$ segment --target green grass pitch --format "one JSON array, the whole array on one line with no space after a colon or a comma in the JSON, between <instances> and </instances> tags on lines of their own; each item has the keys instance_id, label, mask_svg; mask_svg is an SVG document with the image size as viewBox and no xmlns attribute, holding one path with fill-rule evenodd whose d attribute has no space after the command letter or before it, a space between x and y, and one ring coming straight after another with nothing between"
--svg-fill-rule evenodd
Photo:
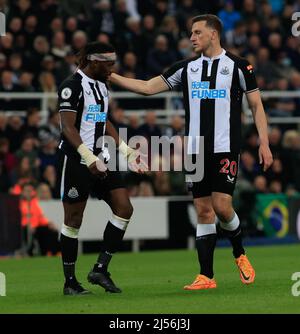
<instances>
[{"instance_id":1,"label":"green grass pitch","mask_svg":"<svg viewBox=\"0 0 300 334\"><path fill-rule=\"evenodd\" d=\"M250 286L246 286L241 283L238 272L233 260L230 248L217 248L215 252L215 275L218 285L217 289L202 291L184 291L182 286L193 281L198 269L196 252L183 250L169 251L159 251L135 253L121 253L114 256L110 270L115 281L124 291L120 294L108 294L100 287L91 285L87 282L86 277L97 256L93 255L84 255L79 258L77 266L77 276L84 286L92 291L94 295L86 296L62 296L63 281L61 263L61 258L44 258L0 260L0 272L6 274L7 288L5 297L0 297L0 313L59 313L138 314L165 314L176 313L180 314L225 313L300 313L300 297L294 297L291 292L292 286L295 282L290 279L294 272L300 272L300 245L294 245L281 246L247 247L247 253L256 270L256 282Z\"/></svg>"}]
</instances>

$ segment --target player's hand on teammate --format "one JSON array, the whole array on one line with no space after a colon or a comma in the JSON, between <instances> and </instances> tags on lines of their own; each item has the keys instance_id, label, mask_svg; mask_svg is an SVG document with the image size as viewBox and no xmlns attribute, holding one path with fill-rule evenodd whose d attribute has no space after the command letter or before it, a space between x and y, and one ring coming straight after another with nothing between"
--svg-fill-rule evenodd
<instances>
[{"instance_id":1,"label":"player's hand on teammate","mask_svg":"<svg viewBox=\"0 0 300 334\"><path fill-rule=\"evenodd\" d=\"M99 159L93 163L88 167L90 172L95 176L100 178L103 179L107 177L107 172L108 170L104 162L100 159Z\"/></svg>"},{"instance_id":2,"label":"player's hand on teammate","mask_svg":"<svg viewBox=\"0 0 300 334\"><path fill-rule=\"evenodd\" d=\"M268 145L262 144L259 147L259 162L262 166L263 164L263 170L265 171L272 165L273 161L273 157L270 149Z\"/></svg>"}]
</instances>

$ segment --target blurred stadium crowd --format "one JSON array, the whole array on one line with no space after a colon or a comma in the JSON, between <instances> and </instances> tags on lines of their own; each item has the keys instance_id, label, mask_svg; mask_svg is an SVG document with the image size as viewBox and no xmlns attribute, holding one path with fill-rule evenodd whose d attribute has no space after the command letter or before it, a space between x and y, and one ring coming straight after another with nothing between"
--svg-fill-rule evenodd
<instances>
[{"instance_id":1,"label":"blurred stadium crowd","mask_svg":"<svg viewBox=\"0 0 300 334\"><path fill-rule=\"evenodd\" d=\"M254 66L259 86L263 90L300 91L300 39L291 35L292 13L300 10L300 1L284 0L257 1L253 0L212 0L208 1L192 0L52 0L0 0L0 8L7 16L7 34L0 39L0 92L56 92L60 83L76 69L76 53L89 41L111 42L116 48L118 55L117 71L127 77L145 79L161 74L171 63L193 56L189 38L192 16L209 12L219 15L224 24L223 46L234 53L247 58ZM1 98L0 103L0 192L21 193L21 185L28 181L35 182L39 199L59 198L59 186L56 181L55 156L60 137L59 116L56 111L56 99L48 101L49 117L47 124L40 125L40 104L35 100L18 100L10 98ZM240 164L240 179L237 189L250 189L257 193L282 193L292 194L300 191L300 134L295 125L286 124L270 128L269 137L275 160L270 171L263 175L257 159L257 135L251 126L244 126L243 151ZM137 134L149 138L154 135L184 135L184 119L175 115L167 126L159 126L154 111L149 111L144 118L134 115L126 116L126 106L112 100L111 107L111 119L117 128L127 127L129 138ZM156 172L144 177L127 175L131 196L176 195L187 194L183 173L171 172ZM300 116L300 98L279 97L265 102L266 111L269 116ZM21 117L15 112L10 115L7 111L26 110L26 117ZM144 102L139 102L145 110Z\"/></svg>"}]
</instances>

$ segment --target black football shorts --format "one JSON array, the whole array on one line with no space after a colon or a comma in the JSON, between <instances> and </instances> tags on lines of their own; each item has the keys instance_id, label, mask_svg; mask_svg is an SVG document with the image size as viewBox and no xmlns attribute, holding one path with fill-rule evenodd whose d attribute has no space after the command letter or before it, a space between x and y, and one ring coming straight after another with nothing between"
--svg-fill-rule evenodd
<instances>
[{"instance_id":1,"label":"black football shorts","mask_svg":"<svg viewBox=\"0 0 300 334\"><path fill-rule=\"evenodd\" d=\"M189 185L189 189L192 193L194 198L198 198L202 197L211 196L211 192L217 192L229 194L231 197L234 191L238 172L239 157L239 153L207 153L207 151L204 155L204 172L203 179L199 182L195 182Z\"/></svg>"},{"instance_id":2,"label":"black football shorts","mask_svg":"<svg viewBox=\"0 0 300 334\"><path fill-rule=\"evenodd\" d=\"M82 202L87 200L90 194L99 199L99 200L107 198L110 191L119 188L124 188L125 186L121 173L117 171L108 172L107 178L101 179L91 174L86 165L82 164L75 159L64 154L63 152L59 151L58 154L58 181L60 182L61 198L63 202L72 203Z\"/></svg>"}]
</instances>

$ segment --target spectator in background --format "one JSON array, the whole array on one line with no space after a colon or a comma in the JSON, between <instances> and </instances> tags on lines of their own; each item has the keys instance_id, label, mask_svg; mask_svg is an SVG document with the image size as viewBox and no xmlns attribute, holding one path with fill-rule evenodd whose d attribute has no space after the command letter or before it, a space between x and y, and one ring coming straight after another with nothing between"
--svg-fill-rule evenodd
<instances>
[{"instance_id":1,"label":"spectator in background","mask_svg":"<svg viewBox=\"0 0 300 334\"><path fill-rule=\"evenodd\" d=\"M75 72L77 67L76 61L76 57L74 53L71 50L67 52L65 57L64 58L57 66L57 68L55 74L56 84L58 85L61 81L62 83L63 79L69 76Z\"/></svg>"},{"instance_id":2,"label":"spectator in background","mask_svg":"<svg viewBox=\"0 0 300 334\"><path fill-rule=\"evenodd\" d=\"M72 42L72 39L74 34L78 29L78 25L77 20L76 18L71 16L72 17L68 17L65 24L65 29L64 29L66 40L66 42L69 46Z\"/></svg>"},{"instance_id":3,"label":"spectator in background","mask_svg":"<svg viewBox=\"0 0 300 334\"><path fill-rule=\"evenodd\" d=\"M39 35L34 40L33 47L33 51L29 53L27 58L26 65L27 70L33 73L37 78L41 70L42 61L44 57L48 54L50 50L50 46L46 37Z\"/></svg>"},{"instance_id":4,"label":"spectator in background","mask_svg":"<svg viewBox=\"0 0 300 334\"><path fill-rule=\"evenodd\" d=\"M35 92L35 89L32 83L33 81L33 74L30 72L25 72L27 71L20 73L19 82L20 90L23 92ZM30 103L28 103L28 107L33 105L37 103L36 102L35 100L31 100L25 99L27 100L23 100L22 104L23 103L26 101L30 101ZM26 107L24 107L24 109L29 109Z\"/></svg>"},{"instance_id":5,"label":"spectator in background","mask_svg":"<svg viewBox=\"0 0 300 334\"><path fill-rule=\"evenodd\" d=\"M283 52L282 37L279 33L271 33L268 38L268 47L270 56L270 60L277 62L278 59L281 53Z\"/></svg>"},{"instance_id":6,"label":"spectator in background","mask_svg":"<svg viewBox=\"0 0 300 334\"><path fill-rule=\"evenodd\" d=\"M136 54L130 51L125 53L123 59L123 63L120 69L120 73L124 73L125 72L130 71L134 73L135 77L142 78L144 77L144 73L137 63L137 59Z\"/></svg>"},{"instance_id":7,"label":"spectator in background","mask_svg":"<svg viewBox=\"0 0 300 334\"><path fill-rule=\"evenodd\" d=\"M255 177L253 182L254 184L255 189L257 193L267 193L268 191L267 185L267 181L266 177L262 175L259 175Z\"/></svg>"},{"instance_id":8,"label":"spectator in background","mask_svg":"<svg viewBox=\"0 0 300 334\"><path fill-rule=\"evenodd\" d=\"M295 102L293 98L285 97L279 97L275 99L274 104L272 109L268 110L269 117L270 116L277 117L289 117L293 116L296 107ZM288 90L289 86L289 83L287 79L283 78L281 78L276 82L276 86L278 86L274 88L276 89L283 92Z\"/></svg>"},{"instance_id":9,"label":"spectator in background","mask_svg":"<svg viewBox=\"0 0 300 334\"><path fill-rule=\"evenodd\" d=\"M58 147L56 140L51 136L46 137L46 135L41 142L40 148L38 156L40 161L40 168L42 172L48 165L55 166L56 164L56 157L57 145Z\"/></svg>"},{"instance_id":10,"label":"spectator in background","mask_svg":"<svg viewBox=\"0 0 300 334\"><path fill-rule=\"evenodd\" d=\"M156 0L154 4L153 13L152 13L155 18L156 18L156 22L158 26L161 26L163 20L166 15L168 15L168 0Z\"/></svg>"},{"instance_id":11,"label":"spectator in background","mask_svg":"<svg viewBox=\"0 0 300 334\"><path fill-rule=\"evenodd\" d=\"M175 17L170 15L168 15L163 18L163 20L159 30L159 33L165 36L168 40L168 44L171 49L175 50L176 49L177 41L181 38L179 37L183 37L178 25L177 21Z\"/></svg>"},{"instance_id":12,"label":"spectator in background","mask_svg":"<svg viewBox=\"0 0 300 334\"><path fill-rule=\"evenodd\" d=\"M50 72L42 72L40 76L39 75L39 80L40 86L42 91L46 93L55 93L57 89L57 88L54 75ZM51 98L50 96L47 100L47 107L50 112L53 112L57 110L57 98L55 97Z\"/></svg>"},{"instance_id":13,"label":"spectator in background","mask_svg":"<svg viewBox=\"0 0 300 334\"><path fill-rule=\"evenodd\" d=\"M53 199L51 191L49 185L45 183L40 183L37 188L37 196L39 200L43 200L44 201Z\"/></svg>"},{"instance_id":14,"label":"spectator in background","mask_svg":"<svg viewBox=\"0 0 300 334\"><path fill-rule=\"evenodd\" d=\"M196 5L194 1L192 0L182 0L178 5L178 9L176 15L177 20L181 31L185 31L186 29L186 23L189 18L192 17L196 16L199 10L198 6L202 6L202 2Z\"/></svg>"},{"instance_id":15,"label":"spectator in background","mask_svg":"<svg viewBox=\"0 0 300 334\"><path fill-rule=\"evenodd\" d=\"M257 19L257 14L256 1L254 0L245 0L243 1L242 12L242 17L245 21L254 20L252 19Z\"/></svg>"},{"instance_id":16,"label":"spectator in background","mask_svg":"<svg viewBox=\"0 0 300 334\"><path fill-rule=\"evenodd\" d=\"M169 126L165 129L164 134L170 138L171 138L174 136L184 136L184 122L182 117L178 115L174 115L171 119L170 126Z\"/></svg>"},{"instance_id":17,"label":"spectator in background","mask_svg":"<svg viewBox=\"0 0 300 334\"><path fill-rule=\"evenodd\" d=\"M218 13L218 17L220 18L223 23L224 34L225 34L229 31L232 31L234 28L236 23L241 20L241 16L239 12L235 10L233 0L225 0L225 5L223 9Z\"/></svg>"},{"instance_id":18,"label":"spectator in background","mask_svg":"<svg viewBox=\"0 0 300 334\"><path fill-rule=\"evenodd\" d=\"M24 126L22 121L20 117L18 116L9 116L7 126L5 132L5 136L9 139L10 143L10 148L12 152L14 152L18 149L20 148L23 136L24 136Z\"/></svg>"},{"instance_id":19,"label":"spectator in background","mask_svg":"<svg viewBox=\"0 0 300 334\"><path fill-rule=\"evenodd\" d=\"M38 155L37 151L35 147L35 138L29 135L30 136L25 137L22 142L21 147L15 154L15 155L19 162L25 157L29 159L30 170L31 168L36 175L38 169L40 165L40 160L38 159Z\"/></svg>"},{"instance_id":20,"label":"spectator in background","mask_svg":"<svg viewBox=\"0 0 300 334\"><path fill-rule=\"evenodd\" d=\"M127 126L126 124L124 111L122 108L118 107L117 107L112 111L111 116L111 121L112 123L118 131L121 128L127 128Z\"/></svg>"},{"instance_id":21,"label":"spectator in background","mask_svg":"<svg viewBox=\"0 0 300 334\"><path fill-rule=\"evenodd\" d=\"M45 216L39 204L38 198L36 196L36 192L33 185L29 183L25 183L22 187L20 202L21 220L23 239L24 244L25 242L25 250L28 256L32 256L38 253L43 256L48 255L57 255L59 251L58 231L54 224L49 221ZM39 247L38 251L35 250L35 242L37 242Z\"/></svg>"},{"instance_id":22,"label":"spectator in background","mask_svg":"<svg viewBox=\"0 0 300 334\"><path fill-rule=\"evenodd\" d=\"M8 25L8 32L9 32L17 38L18 36L22 34L22 29L23 23L20 17L13 17L10 21Z\"/></svg>"},{"instance_id":23,"label":"spectator in background","mask_svg":"<svg viewBox=\"0 0 300 334\"><path fill-rule=\"evenodd\" d=\"M4 54L7 58L13 53L14 49L14 37L11 33L7 32L6 35L1 37L0 52Z\"/></svg>"},{"instance_id":24,"label":"spectator in background","mask_svg":"<svg viewBox=\"0 0 300 334\"><path fill-rule=\"evenodd\" d=\"M77 54L79 51L81 49L86 45L88 40L87 35L84 31L80 30L79 30L75 32L74 33L72 37L72 50L74 54Z\"/></svg>"},{"instance_id":25,"label":"spectator in background","mask_svg":"<svg viewBox=\"0 0 300 334\"><path fill-rule=\"evenodd\" d=\"M59 186L57 183L57 175L55 167L52 165L47 165L44 170L44 171L42 175L42 181L49 185L52 195L53 198L60 198L60 195Z\"/></svg>"},{"instance_id":26,"label":"spectator in background","mask_svg":"<svg viewBox=\"0 0 300 334\"><path fill-rule=\"evenodd\" d=\"M246 25L243 21L237 21L234 25L234 29L228 30L225 34L225 39L228 46L232 46L238 49L240 54L245 48L248 43L248 41Z\"/></svg>"},{"instance_id":27,"label":"spectator in background","mask_svg":"<svg viewBox=\"0 0 300 334\"><path fill-rule=\"evenodd\" d=\"M4 112L1 112L0 115L0 138L5 137L6 137L7 120L7 118Z\"/></svg>"},{"instance_id":28,"label":"spectator in background","mask_svg":"<svg viewBox=\"0 0 300 334\"><path fill-rule=\"evenodd\" d=\"M16 195L20 194L22 184L36 180L38 177L37 173L37 169L33 169L30 164L30 160L28 157L24 156L19 160L17 165L15 169L11 172L9 176L11 181L10 183L14 186L11 190L11 194L15 194Z\"/></svg>"},{"instance_id":29,"label":"spectator in background","mask_svg":"<svg viewBox=\"0 0 300 334\"><path fill-rule=\"evenodd\" d=\"M283 165L280 159L276 158L275 157L273 164L269 170L267 171L266 176L268 182L270 185L272 181L279 181L281 185L281 189L285 190L287 185L287 177L283 168Z\"/></svg>"},{"instance_id":30,"label":"spectator in background","mask_svg":"<svg viewBox=\"0 0 300 334\"><path fill-rule=\"evenodd\" d=\"M257 64L256 71L257 75L264 77L266 80L267 86L270 90L271 89L275 86L275 82L280 78L280 74L279 70L276 66L275 63L270 60L270 51L266 48L264 47L259 50L258 49L257 58Z\"/></svg>"},{"instance_id":31,"label":"spectator in background","mask_svg":"<svg viewBox=\"0 0 300 334\"><path fill-rule=\"evenodd\" d=\"M251 128L247 134L246 133L245 139L244 150L251 153L253 157L255 157L257 156L258 146L259 140L257 132L255 128Z\"/></svg>"},{"instance_id":32,"label":"spectator in background","mask_svg":"<svg viewBox=\"0 0 300 334\"><path fill-rule=\"evenodd\" d=\"M33 46L34 40L38 33L38 28L37 30L38 22L38 18L34 15L30 15L25 19L24 23L24 27L23 32L26 37L25 40L25 45L24 45L26 49L30 49L31 50Z\"/></svg>"},{"instance_id":33,"label":"spectator in background","mask_svg":"<svg viewBox=\"0 0 300 334\"><path fill-rule=\"evenodd\" d=\"M32 108L27 111L27 115L26 120L24 127L24 131L25 135L30 136L31 136L34 141L34 145L37 146L39 145L38 138L39 128L41 119L40 112L38 109Z\"/></svg>"},{"instance_id":34,"label":"spectator in background","mask_svg":"<svg viewBox=\"0 0 300 334\"><path fill-rule=\"evenodd\" d=\"M269 143L271 151L274 157L280 157L282 153L282 146L281 144L282 134L280 129L281 128L273 126L269 131Z\"/></svg>"},{"instance_id":35,"label":"spectator in background","mask_svg":"<svg viewBox=\"0 0 300 334\"><path fill-rule=\"evenodd\" d=\"M0 162L3 167L8 174L12 172L12 170L16 167L17 163L17 160L13 153L10 152L9 147L10 144L8 139L4 137L5 138L0 138Z\"/></svg>"},{"instance_id":36,"label":"spectator in background","mask_svg":"<svg viewBox=\"0 0 300 334\"><path fill-rule=\"evenodd\" d=\"M53 56L51 55L46 55L43 59L41 65L42 65L41 68L42 73L45 72L49 72L54 75L56 71L56 64Z\"/></svg>"},{"instance_id":37,"label":"spectator in background","mask_svg":"<svg viewBox=\"0 0 300 334\"><path fill-rule=\"evenodd\" d=\"M12 53L9 59L9 68L10 70L13 74L13 78L12 80L14 85L19 85L19 79L23 69L23 62L21 54L17 53Z\"/></svg>"},{"instance_id":38,"label":"spectator in background","mask_svg":"<svg viewBox=\"0 0 300 334\"><path fill-rule=\"evenodd\" d=\"M150 143L152 135L153 136L161 136L161 131L159 127L156 123L156 113L153 111L148 111L145 116L145 123L141 125L138 129L138 131L139 135L144 136L149 142Z\"/></svg>"},{"instance_id":39,"label":"spectator in background","mask_svg":"<svg viewBox=\"0 0 300 334\"><path fill-rule=\"evenodd\" d=\"M291 64L299 71L300 71L300 65L298 60L300 56L299 42L299 38L292 36L288 36L286 42L286 47L287 57L291 60ZM288 19L289 24L291 22L290 17L291 17L290 15Z\"/></svg>"},{"instance_id":40,"label":"spectator in background","mask_svg":"<svg viewBox=\"0 0 300 334\"><path fill-rule=\"evenodd\" d=\"M244 151L241 155L240 165L241 173L242 177L250 182L253 182L254 178L259 174L259 167L254 157L250 152L246 151Z\"/></svg>"},{"instance_id":41,"label":"spectator in background","mask_svg":"<svg viewBox=\"0 0 300 334\"><path fill-rule=\"evenodd\" d=\"M186 37L179 39L177 46L178 58L179 59L183 59L181 60L187 59L193 56L195 56L194 55L189 39Z\"/></svg>"},{"instance_id":42,"label":"spectator in background","mask_svg":"<svg viewBox=\"0 0 300 334\"><path fill-rule=\"evenodd\" d=\"M137 115L133 114L129 116L128 117L128 139L129 139L134 136L137 136L139 133L139 129L138 131L139 125L139 117Z\"/></svg>"},{"instance_id":43,"label":"spectator in background","mask_svg":"<svg viewBox=\"0 0 300 334\"><path fill-rule=\"evenodd\" d=\"M256 34L254 34L249 37L248 36L245 54L249 55L250 54L257 54L258 50L261 48L261 37ZM254 59L256 59L255 56Z\"/></svg>"},{"instance_id":44,"label":"spectator in background","mask_svg":"<svg viewBox=\"0 0 300 334\"><path fill-rule=\"evenodd\" d=\"M55 58L56 60L61 61L65 58L67 54L70 50L70 46L66 45L65 38L65 33L62 31L56 31L54 35L52 40L52 44L51 53Z\"/></svg>"},{"instance_id":45,"label":"spectator in background","mask_svg":"<svg viewBox=\"0 0 300 334\"><path fill-rule=\"evenodd\" d=\"M281 77L286 79L289 80L292 74L296 70L286 52L281 52L278 57L277 62L276 64L281 75ZM300 57L300 54L299 55Z\"/></svg>"},{"instance_id":46,"label":"spectator in background","mask_svg":"<svg viewBox=\"0 0 300 334\"><path fill-rule=\"evenodd\" d=\"M97 35L101 32L103 32L111 36L114 34L115 30L115 23L114 18L112 14L111 8L111 4L109 0L98 0L100 1L96 1L93 7L92 16L90 24L90 30L89 35L91 40L95 40Z\"/></svg>"},{"instance_id":47,"label":"spectator in background","mask_svg":"<svg viewBox=\"0 0 300 334\"><path fill-rule=\"evenodd\" d=\"M117 32L123 31L126 30L126 20L129 16L129 14L127 10L126 0L117 0L116 3L114 12L115 30Z\"/></svg>"},{"instance_id":48,"label":"spectator in background","mask_svg":"<svg viewBox=\"0 0 300 334\"><path fill-rule=\"evenodd\" d=\"M271 181L269 187L269 192L276 194L279 194L283 192L283 188L282 183L280 180L274 179L276 180Z\"/></svg>"},{"instance_id":49,"label":"spectator in background","mask_svg":"<svg viewBox=\"0 0 300 334\"><path fill-rule=\"evenodd\" d=\"M3 70L1 77L0 90L3 93L17 92L20 91L20 87L16 84L13 81L13 72L7 70ZM18 100L12 98L6 97L8 98L2 98L0 101L0 110L12 110L12 111L16 110L20 110L21 106Z\"/></svg>"},{"instance_id":50,"label":"spectator in background","mask_svg":"<svg viewBox=\"0 0 300 334\"><path fill-rule=\"evenodd\" d=\"M177 60L176 57L175 53L171 50L169 49L168 40L164 35L158 35L155 40L155 43L154 48L150 49L147 58L147 70L148 74L150 77L160 75L160 73L164 72L165 69Z\"/></svg>"},{"instance_id":51,"label":"spectator in background","mask_svg":"<svg viewBox=\"0 0 300 334\"><path fill-rule=\"evenodd\" d=\"M148 50L148 49L154 45L155 38L157 34L157 28L155 18L153 15L149 15L149 14L144 16L142 24L142 35L144 54L144 59L147 54Z\"/></svg>"},{"instance_id":52,"label":"spectator in background","mask_svg":"<svg viewBox=\"0 0 300 334\"><path fill-rule=\"evenodd\" d=\"M57 111L49 114L49 117L47 123L39 128L39 132L38 136L40 141L46 141L50 139L54 139L56 143L56 146L58 146L61 137L60 132L60 116L58 112Z\"/></svg>"},{"instance_id":53,"label":"spectator in background","mask_svg":"<svg viewBox=\"0 0 300 334\"><path fill-rule=\"evenodd\" d=\"M6 69L7 65L7 57L4 55L6 54L0 53L0 73L1 75L2 71Z\"/></svg>"}]
</instances>

